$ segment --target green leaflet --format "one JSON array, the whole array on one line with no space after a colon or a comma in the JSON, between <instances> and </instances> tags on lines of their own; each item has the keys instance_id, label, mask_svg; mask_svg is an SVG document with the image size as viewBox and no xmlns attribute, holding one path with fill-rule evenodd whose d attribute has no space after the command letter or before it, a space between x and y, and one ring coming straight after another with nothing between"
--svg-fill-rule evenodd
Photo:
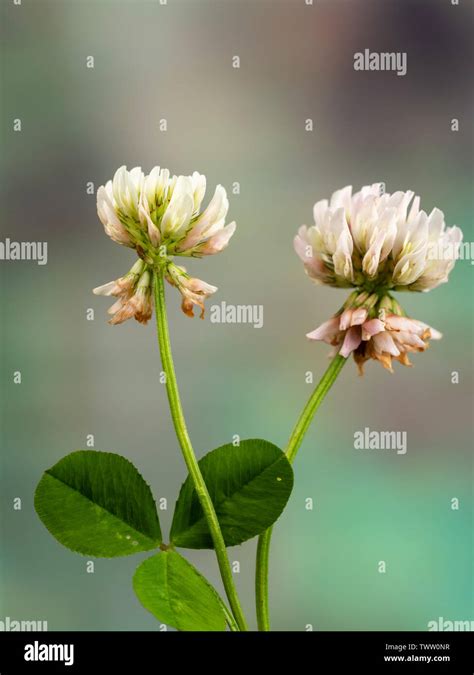
<instances>
[{"instance_id":1,"label":"green leaflet","mask_svg":"<svg viewBox=\"0 0 474 675\"><path fill-rule=\"evenodd\" d=\"M285 507L293 486L293 474L291 466L283 452L273 444L261 439L242 440L238 447L228 444L211 451L198 462L215 508L224 538L227 546L237 545L260 534L276 521ZM213 548L211 536L190 477L188 476L181 489L175 509L171 531L171 540L174 545L189 548Z\"/></svg>"},{"instance_id":2,"label":"green leaflet","mask_svg":"<svg viewBox=\"0 0 474 675\"><path fill-rule=\"evenodd\" d=\"M156 507L150 488L136 469L127 459L117 454L94 451L77 451L66 456L43 474L35 493L35 508L44 525L59 542L70 549L79 553L99 557L116 557L153 549L160 545L162 538Z\"/></svg>"},{"instance_id":3,"label":"green leaflet","mask_svg":"<svg viewBox=\"0 0 474 675\"><path fill-rule=\"evenodd\" d=\"M215 590L199 572L177 552L168 549L146 560L136 569L133 581L134 590L142 605L160 621L181 631L225 631L226 622L219 598Z\"/></svg>"}]
</instances>

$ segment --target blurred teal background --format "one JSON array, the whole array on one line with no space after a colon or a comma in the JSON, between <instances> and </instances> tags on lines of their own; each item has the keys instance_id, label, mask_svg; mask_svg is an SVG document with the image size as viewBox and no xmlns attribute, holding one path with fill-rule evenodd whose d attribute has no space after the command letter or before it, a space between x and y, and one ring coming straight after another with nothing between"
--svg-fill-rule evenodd
<instances>
[{"instance_id":1,"label":"blurred teal background","mask_svg":"<svg viewBox=\"0 0 474 675\"><path fill-rule=\"evenodd\" d=\"M469 83L472 6L441 1L314 0L312 7L301 0L141 0L23 0L21 7L2 2L2 239L49 242L49 264L1 262L1 544L0 617L48 620L49 630L157 630L158 622L141 608L132 591L131 578L136 564L147 556L95 561L95 574L86 574L86 559L67 551L51 538L33 511L33 493L42 471L95 435L95 448L120 453L131 459L169 509L160 514L166 532L185 470L172 429L164 389L157 380L160 367L153 324L112 327L106 323L107 300L93 296L90 289L128 271L135 256L106 238L85 185L91 180L97 189L123 164L151 169L156 163L176 173L205 172L209 186L240 184L240 195L230 195L230 217L239 223L236 235L223 255L189 263L189 271L220 288L211 302L264 305L264 326L220 325L183 316L175 289L168 290L173 345L184 406L195 448L200 455L239 434L242 438L260 436L283 446L310 390L304 375L311 370L316 382L327 365L327 346L306 342L305 335L340 307L346 292L312 286L292 249L292 239L299 225L312 222L312 204L342 186L385 181L388 191L414 189L428 212L436 205L472 240L472 100ZM288 507L274 531L271 567L271 605L274 630L306 630L426 630L430 619L473 620L472 569L472 265L460 260L447 284L428 294L398 295L408 313L442 330L445 338L415 358L413 370L397 365L394 376L372 363L360 379L352 362L347 365L308 433L295 465L296 485ZM407 430L408 454L353 450L353 433L366 427L376 430ZM353 54L364 49L408 52L408 73L353 71ZM230 550L231 560L241 561L237 584L254 628L253 587L255 541ZM212 552L190 552L190 559L221 589ZM13 511L13 498L22 497L22 511ZM22 372L22 384L13 384L13 371ZM15 118L22 119L22 132L12 131ZM460 131L451 132L451 119L459 119ZM94 308L96 320L86 321L87 308ZM307 497L314 499L314 511L304 509ZM304 131L307 118L313 119L313 132ZM168 131L159 132L161 118L167 119ZM240 69L232 68L232 57L240 56ZM94 68L86 68L86 57L94 56ZM451 510L451 499L459 498L459 510ZM386 574L377 572L381 560L386 561ZM459 372L459 384L452 384L452 371Z\"/></svg>"}]
</instances>

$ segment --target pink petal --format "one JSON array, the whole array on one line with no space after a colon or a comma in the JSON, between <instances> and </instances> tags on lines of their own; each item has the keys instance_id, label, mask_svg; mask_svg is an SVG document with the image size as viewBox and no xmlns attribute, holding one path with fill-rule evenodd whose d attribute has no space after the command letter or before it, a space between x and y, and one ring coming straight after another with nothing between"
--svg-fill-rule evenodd
<instances>
[{"instance_id":1,"label":"pink petal","mask_svg":"<svg viewBox=\"0 0 474 675\"><path fill-rule=\"evenodd\" d=\"M351 322L351 326L359 325L363 324L366 319L368 314L367 309L360 307L353 311Z\"/></svg>"},{"instance_id":2,"label":"pink petal","mask_svg":"<svg viewBox=\"0 0 474 675\"><path fill-rule=\"evenodd\" d=\"M347 358L360 344L362 340L360 327L356 326L350 328L346 333L342 347L340 351L340 355Z\"/></svg>"},{"instance_id":3,"label":"pink petal","mask_svg":"<svg viewBox=\"0 0 474 675\"><path fill-rule=\"evenodd\" d=\"M333 339L337 336L339 323L339 317L334 317L329 320L325 322L313 331L307 334L306 337L312 340L321 340L330 344Z\"/></svg>"},{"instance_id":4,"label":"pink petal","mask_svg":"<svg viewBox=\"0 0 474 675\"><path fill-rule=\"evenodd\" d=\"M340 330L347 330L351 325L353 310L351 309L345 309L340 318L339 327Z\"/></svg>"},{"instance_id":5,"label":"pink petal","mask_svg":"<svg viewBox=\"0 0 474 675\"><path fill-rule=\"evenodd\" d=\"M391 314L387 314L385 318L385 322L390 329L404 331L414 333L419 335L423 332L423 328L415 321L407 317L400 316Z\"/></svg>"},{"instance_id":6,"label":"pink petal","mask_svg":"<svg viewBox=\"0 0 474 675\"><path fill-rule=\"evenodd\" d=\"M412 322L418 326L419 326L420 332L416 334L422 334L427 330L431 331L430 332L430 338L434 340L438 340L442 338L442 333L423 322L416 320L412 320Z\"/></svg>"},{"instance_id":7,"label":"pink petal","mask_svg":"<svg viewBox=\"0 0 474 675\"><path fill-rule=\"evenodd\" d=\"M377 352L382 353L384 352L392 355L393 356L399 356L400 352L391 336L385 331L378 334L373 337L373 341Z\"/></svg>"},{"instance_id":8,"label":"pink petal","mask_svg":"<svg viewBox=\"0 0 474 675\"><path fill-rule=\"evenodd\" d=\"M363 340L368 340L373 336L383 331L384 331L384 324L381 320L377 319L372 319L362 324L362 336Z\"/></svg>"},{"instance_id":9,"label":"pink petal","mask_svg":"<svg viewBox=\"0 0 474 675\"><path fill-rule=\"evenodd\" d=\"M302 226L299 231L299 232L294 238L293 242L295 251L303 263L308 263L312 256L308 256L307 251L309 245L307 241L303 235L303 228L305 232L305 226Z\"/></svg>"},{"instance_id":10,"label":"pink petal","mask_svg":"<svg viewBox=\"0 0 474 675\"><path fill-rule=\"evenodd\" d=\"M394 337L397 343L403 348L403 346L408 346L415 347L423 349L425 348L425 343L420 337L415 334L410 332L401 331L394 333Z\"/></svg>"},{"instance_id":11,"label":"pink petal","mask_svg":"<svg viewBox=\"0 0 474 675\"><path fill-rule=\"evenodd\" d=\"M206 255L212 255L220 252L227 246L230 239L234 233L236 228L236 223L232 222L215 234L199 249L199 253Z\"/></svg>"}]
</instances>

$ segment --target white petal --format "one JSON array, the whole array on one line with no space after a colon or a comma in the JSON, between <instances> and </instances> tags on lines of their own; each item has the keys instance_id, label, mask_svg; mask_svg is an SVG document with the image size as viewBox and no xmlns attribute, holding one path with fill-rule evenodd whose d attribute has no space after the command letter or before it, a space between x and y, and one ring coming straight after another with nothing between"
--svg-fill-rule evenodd
<instances>
[{"instance_id":1,"label":"white petal","mask_svg":"<svg viewBox=\"0 0 474 675\"><path fill-rule=\"evenodd\" d=\"M206 177L198 172L194 172L191 177L192 181L193 194L194 204L194 214L198 213L200 209L202 201L204 197L206 189Z\"/></svg>"},{"instance_id":2,"label":"white petal","mask_svg":"<svg viewBox=\"0 0 474 675\"><path fill-rule=\"evenodd\" d=\"M121 224L105 187L101 185L97 192L97 211L100 219L104 225L112 224L118 226Z\"/></svg>"},{"instance_id":3,"label":"white petal","mask_svg":"<svg viewBox=\"0 0 474 675\"><path fill-rule=\"evenodd\" d=\"M225 189L220 185L218 185L211 201L203 213L197 218L188 234L180 245L180 250L189 250L216 232L224 226L225 220L229 205Z\"/></svg>"},{"instance_id":4,"label":"white petal","mask_svg":"<svg viewBox=\"0 0 474 675\"><path fill-rule=\"evenodd\" d=\"M353 239L347 226L341 233L339 237L333 259L334 269L336 274L351 282L353 281L353 267L352 263Z\"/></svg>"},{"instance_id":5,"label":"white petal","mask_svg":"<svg viewBox=\"0 0 474 675\"><path fill-rule=\"evenodd\" d=\"M364 256L362 263L362 269L369 278L375 277L377 273L380 260L380 256L385 237L385 233L382 231L377 234L375 239Z\"/></svg>"},{"instance_id":6,"label":"white petal","mask_svg":"<svg viewBox=\"0 0 474 675\"><path fill-rule=\"evenodd\" d=\"M190 177L180 176L176 182L171 200L162 219L161 227L161 231L164 237L171 234L176 237L187 229L193 212L194 204L192 189L192 185Z\"/></svg>"},{"instance_id":7,"label":"white petal","mask_svg":"<svg viewBox=\"0 0 474 675\"><path fill-rule=\"evenodd\" d=\"M352 186L347 186L333 193L331 197L330 206L332 210L343 207L345 213L350 211L352 188Z\"/></svg>"},{"instance_id":8,"label":"white petal","mask_svg":"<svg viewBox=\"0 0 474 675\"><path fill-rule=\"evenodd\" d=\"M434 208L430 214L428 218L428 235L431 240L436 240L440 238L444 231L445 227L444 213L438 208Z\"/></svg>"},{"instance_id":9,"label":"white petal","mask_svg":"<svg viewBox=\"0 0 474 675\"><path fill-rule=\"evenodd\" d=\"M142 199L140 205L139 209L139 213L141 221L146 223L147 227L147 231L151 242L154 247L158 247L161 241L161 235L160 231L152 219L148 209L148 204L145 199Z\"/></svg>"},{"instance_id":10,"label":"white petal","mask_svg":"<svg viewBox=\"0 0 474 675\"><path fill-rule=\"evenodd\" d=\"M160 176L160 167L156 166L152 170L145 180L144 185L144 193L148 202L151 207L155 206L156 198L157 187Z\"/></svg>"},{"instance_id":11,"label":"white petal","mask_svg":"<svg viewBox=\"0 0 474 675\"><path fill-rule=\"evenodd\" d=\"M316 202L313 208L313 213L315 224L321 226L324 221L324 217L328 209L329 204L327 199Z\"/></svg>"},{"instance_id":12,"label":"white petal","mask_svg":"<svg viewBox=\"0 0 474 675\"><path fill-rule=\"evenodd\" d=\"M115 290L117 286L117 285L115 280L100 286L93 289L93 293L96 295L107 296L113 295L113 293Z\"/></svg>"}]
</instances>

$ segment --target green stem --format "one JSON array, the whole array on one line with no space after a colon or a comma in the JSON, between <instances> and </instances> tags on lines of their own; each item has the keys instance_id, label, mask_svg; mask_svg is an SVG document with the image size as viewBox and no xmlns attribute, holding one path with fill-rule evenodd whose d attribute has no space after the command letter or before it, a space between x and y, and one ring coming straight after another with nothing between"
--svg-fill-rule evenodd
<instances>
[{"instance_id":1,"label":"green stem","mask_svg":"<svg viewBox=\"0 0 474 675\"><path fill-rule=\"evenodd\" d=\"M285 451L290 462L293 462L296 455L306 433L316 412L335 381L347 359L337 354L332 360L320 381L311 395L298 420L289 439L287 447Z\"/></svg>"},{"instance_id":2,"label":"green stem","mask_svg":"<svg viewBox=\"0 0 474 675\"><path fill-rule=\"evenodd\" d=\"M177 437L180 444L184 459L206 519L212 538L220 572L226 593L233 613L240 630L244 631L248 630L245 618L238 597L226 549L225 543L214 507L195 455L187 429L180 399L172 355L167 318L163 269L155 269L154 274L154 286L156 317L158 340L163 367L166 377L166 386L170 409Z\"/></svg>"},{"instance_id":3,"label":"green stem","mask_svg":"<svg viewBox=\"0 0 474 675\"><path fill-rule=\"evenodd\" d=\"M270 626L268 588L269 562L269 557L271 537L273 528L269 527L258 539L256 558L256 575L255 579L256 607L257 623L259 631L270 631Z\"/></svg>"},{"instance_id":4,"label":"green stem","mask_svg":"<svg viewBox=\"0 0 474 675\"><path fill-rule=\"evenodd\" d=\"M307 402L294 428L285 451L290 462L293 461L315 414L345 363L346 359L338 354L334 357L326 371ZM268 528L259 538L257 548L256 573L256 605L258 629L262 631L270 631L270 626L268 597L269 556L272 528Z\"/></svg>"},{"instance_id":5,"label":"green stem","mask_svg":"<svg viewBox=\"0 0 474 675\"><path fill-rule=\"evenodd\" d=\"M219 602L221 606L224 615L231 632L239 632L240 630L238 625L232 614L220 596L218 595Z\"/></svg>"}]
</instances>

